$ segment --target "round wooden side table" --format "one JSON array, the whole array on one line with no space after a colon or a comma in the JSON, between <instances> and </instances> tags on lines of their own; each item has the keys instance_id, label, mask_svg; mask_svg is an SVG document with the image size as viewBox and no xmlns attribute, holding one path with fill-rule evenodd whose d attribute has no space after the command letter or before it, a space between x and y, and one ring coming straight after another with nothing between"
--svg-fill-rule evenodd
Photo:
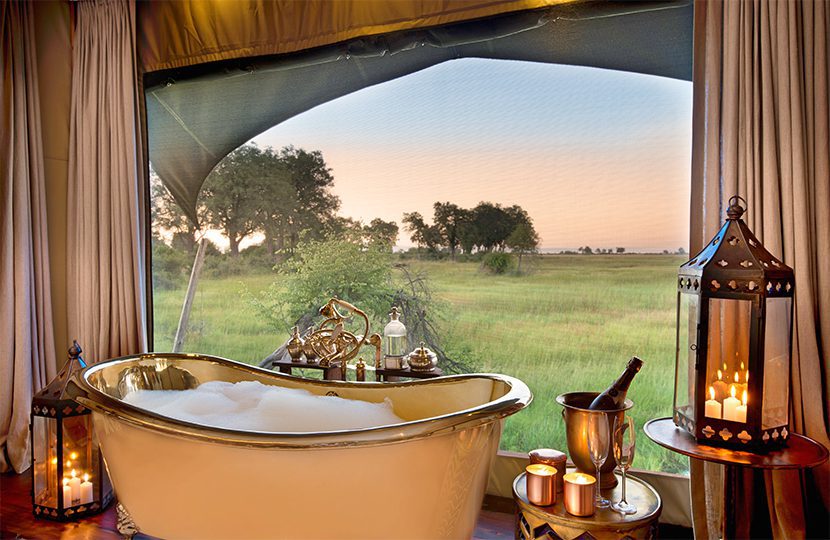
<instances>
[{"instance_id":1,"label":"round wooden side table","mask_svg":"<svg viewBox=\"0 0 830 540\"><path fill-rule=\"evenodd\" d=\"M654 442L670 450L693 458L725 465L725 488L724 501L733 501L742 494L737 493L738 477L741 467L765 469L803 469L817 466L828 460L828 451L824 446L809 438L795 433L791 433L786 447L761 454L699 444L693 436L675 425L671 417L649 420L644 426L645 433ZM722 537L726 539L735 538L738 519L735 504L726 504L723 512Z\"/></svg>"},{"instance_id":2,"label":"round wooden side table","mask_svg":"<svg viewBox=\"0 0 830 540\"><path fill-rule=\"evenodd\" d=\"M627 538L636 539L650 539L656 536L658 518L662 510L662 502L658 493L646 482L632 475L627 475L627 501L637 506L637 513L630 515L623 515L608 508L596 509L595 514L588 517L579 517L569 514L564 507L564 493L557 493L556 503L550 506L535 506L527 500L525 472L513 481L513 494L517 507L516 540L533 540L539 538L591 538L599 540ZM616 487L602 490L602 495L614 502L620 500L622 491L622 479L620 474L616 473L619 481ZM575 468L569 467L567 472L575 472Z\"/></svg>"}]
</instances>

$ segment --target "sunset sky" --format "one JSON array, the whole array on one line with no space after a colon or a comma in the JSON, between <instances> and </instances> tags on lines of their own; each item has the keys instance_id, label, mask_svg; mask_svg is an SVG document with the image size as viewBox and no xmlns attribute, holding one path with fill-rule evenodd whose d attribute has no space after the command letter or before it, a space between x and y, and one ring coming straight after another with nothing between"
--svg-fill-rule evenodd
<instances>
[{"instance_id":1,"label":"sunset sky","mask_svg":"<svg viewBox=\"0 0 830 540\"><path fill-rule=\"evenodd\" d=\"M541 238L541 248L624 247L632 251L688 248L690 146L691 142L691 82L591 68L494 60L463 59L453 61L328 102L270 129L253 140L261 146L294 146L321 151L335 178L334 191L342 200L341 214L367 222L376 217L400 223L403 212L418 211L430 219L434 201L449 201L469 208L484 200L527 209ZM399 246L411 246L407 232L400 232Z\"/></svg>"}]
</instances>

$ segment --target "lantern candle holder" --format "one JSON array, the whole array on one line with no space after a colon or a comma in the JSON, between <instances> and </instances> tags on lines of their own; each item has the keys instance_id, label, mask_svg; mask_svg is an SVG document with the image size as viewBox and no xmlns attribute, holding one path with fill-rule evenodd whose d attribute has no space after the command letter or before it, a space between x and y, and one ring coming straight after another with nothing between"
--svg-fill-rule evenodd
<instances>
[{"instance_id":1,"label":"lantern candle holder","mask_svg":"<svg viewBox=\"0 0 830 540\"><path fill-rule=\"evenodd\" d=\"M788 426L793 298L795 287L794 271L767 251L741 218L745 210L740 204L741 197L731 197L726 222L702 251L680 267L678 274L677 340L673 423L690 433L701 443L758 452L783 446L789 435Z\"/></svg>"},{"instance_id":2,"label":"lantern candle holder","mask_svg":"<svg viewBox=\"0 0 830 540\"><path fill-rule=\"evenodd\" d=\"M91 410L67 397L66 384L74 372L84 368L85 364L80 355L82 350L76 341L69 350L69 359L57 377L33 397L31 413L32 479L33 512L36 517L63 521L72 520L97 513L104 509L112 499L112 490L103 462L98 445L93 436Z\"/></svg>"}]
</instances>

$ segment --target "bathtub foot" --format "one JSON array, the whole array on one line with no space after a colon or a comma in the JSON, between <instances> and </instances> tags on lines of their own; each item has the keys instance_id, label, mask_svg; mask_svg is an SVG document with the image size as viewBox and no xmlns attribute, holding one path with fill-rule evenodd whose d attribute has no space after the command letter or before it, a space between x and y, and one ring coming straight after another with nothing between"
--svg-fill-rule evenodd
<instances>
[{"instance_id":1,"label":"bathtub foot","mask_svg":"<svg viewBox=\"0 0 830 540\"><path fill-rule=\"evenodd\" d=\"M116 506L117 516L117 523L116 527L119 533L126 539L131 539L140 532L126 508L119 502Z\"/></svg>"}]
</instances>

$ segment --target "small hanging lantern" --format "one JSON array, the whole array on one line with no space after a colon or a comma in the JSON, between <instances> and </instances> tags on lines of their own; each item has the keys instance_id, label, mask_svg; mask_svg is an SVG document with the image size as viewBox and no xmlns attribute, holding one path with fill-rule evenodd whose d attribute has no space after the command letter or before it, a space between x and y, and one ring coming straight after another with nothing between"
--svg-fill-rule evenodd
<instances>
[{"instance_id":1,"label":"small hanging lantern","mask_svg":"<svg viewBox=\"0 0 830 540\"><path fill-rule=\"evenodd\" d=\"M68 397L66 393L67 382L73 373L85 367L80 347L76 341L69 350L69 359L57 377L33 397L31 413L33 512L36 517L63 521L72 520L100 512L112 500L112 489L108 479L98 445L93 436L91 411Z\"/></svg>"},{"instance_id":2,"label":"small hanging lantern","mask_svg":"<svg viewBox=\"0 0 830 540\"><path fill-rule=\"evenodd\" d=\"M689 432L701 443L757 451L784 445L789 435L788 426L793 298L795 283L793 270L768 252L741 219L745 209L739 205L740 197L731 197L726 222L703 250L678 270L678 309L674 412L674 423Z\"/></svg>"}]
</instances>

